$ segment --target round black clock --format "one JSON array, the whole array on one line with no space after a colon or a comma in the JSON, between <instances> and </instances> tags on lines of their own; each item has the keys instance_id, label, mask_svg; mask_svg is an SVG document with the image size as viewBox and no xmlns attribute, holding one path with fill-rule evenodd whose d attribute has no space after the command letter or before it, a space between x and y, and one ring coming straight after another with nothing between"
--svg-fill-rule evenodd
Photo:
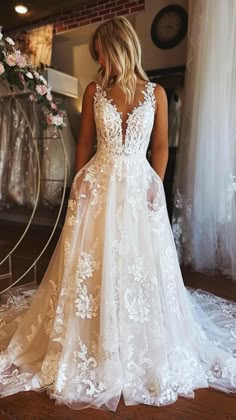
<instances>
[{"instance_id":1,"label":"round black clock","mask_svg":"<svg viewBox=\"0 0 236 420\"><path fill-rule=\"evenodd\" d=\"M169 5L158 12L154 19L152 23L151 30L151 36L152 40L156 46L162 49L169 49L174 47L180 43L185 36L187 32L188 22L188 16L186 10L182 7L178 5Z\"/></svg>"}]
</instances>

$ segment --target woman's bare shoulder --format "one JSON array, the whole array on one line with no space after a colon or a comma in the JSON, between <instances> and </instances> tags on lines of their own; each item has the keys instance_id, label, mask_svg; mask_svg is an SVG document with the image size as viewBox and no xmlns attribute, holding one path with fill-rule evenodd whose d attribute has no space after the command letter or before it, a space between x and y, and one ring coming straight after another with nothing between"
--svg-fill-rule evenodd
<instances>
[{"instance_id":1,"label":"woman's bare shoulder","mask_svg":"<svg viewBox=\"0 0 236 420\"><path fill-rule=\"evenodd\" d=\"M91 82L87 85L85 90L84 95L89 98L89 97L93 97L96 91L97 86L95 82L93 81Z\"/></svg>"},{"instance_id":2,"label":"woman's bare shoulder","mask_svg":"<svg viewBox=\"0 0 236 420\"><path fill-rule=\"evenodd\" d=\"M165 89L161 85L157 84L156 84L154 89L154 93L157 103L166 103L167 101L167 97Z\"/></svg>"}]
</instances>

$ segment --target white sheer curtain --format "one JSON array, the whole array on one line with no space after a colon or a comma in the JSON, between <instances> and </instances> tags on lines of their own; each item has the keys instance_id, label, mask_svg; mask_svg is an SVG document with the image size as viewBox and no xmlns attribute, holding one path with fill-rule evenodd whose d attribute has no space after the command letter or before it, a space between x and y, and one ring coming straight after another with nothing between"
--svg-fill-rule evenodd
<instances>
[{"instance_id":1,"label":"white sheer curtain","mask_svg":"<svg viewBox=\"0 0 236 420\"><path fill-rule=\"evenodd\" d=\"M175 197L173 223L173 230L181 264L190 265L194 270L209 272L219 272L236 279L236 0L189 0L189 22L187 64L182 122L175 183Z\"/></svg>"}]
</instances>

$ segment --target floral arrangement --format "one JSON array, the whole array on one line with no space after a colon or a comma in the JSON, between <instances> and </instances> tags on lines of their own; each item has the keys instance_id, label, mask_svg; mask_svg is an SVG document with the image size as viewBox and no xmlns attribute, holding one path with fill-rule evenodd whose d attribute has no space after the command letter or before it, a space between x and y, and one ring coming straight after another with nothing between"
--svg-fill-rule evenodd
<instances>
[{"instance_id":1,"label":"floral arrangement","mask_svg":"<svg viewBox=\"0 0 236 420\"><path fill-rule=\"evenodd\" d=\"M30 64L27 61L25 57L21 52L22 51L16 49L14 41L9 37L4 38L2 32L2 27L0 27L0 80L6 80L12 88L13 86L21 90L28 90L32 93L29 94L29 99L37 103L41 103L45 119L46 126L55 126L61 129L65 124L66 114L61 104L52 99L51 88L44 77L41 73L41 69L35 68Z\"/></svg>"}]
</instances>

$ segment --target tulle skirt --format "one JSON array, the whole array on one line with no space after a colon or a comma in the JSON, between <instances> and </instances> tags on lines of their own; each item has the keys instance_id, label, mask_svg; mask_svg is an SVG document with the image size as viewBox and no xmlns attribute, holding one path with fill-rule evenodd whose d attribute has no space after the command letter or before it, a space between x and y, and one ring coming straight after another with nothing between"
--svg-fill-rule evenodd
<instances>
[{"instance_id":1,"label":"tulle skirt","mask_svg":"<svg viewBox=\"0 0 236 420\"><path fill-rule=\"evenodd\" d=\"M112 160L97 152L88 164L77 173L72 186L64 227L48 268L38 290L27 288L17 288L2 299L0 341L1 348L0 365L0 393L2 397L21 391L33 390L38 391L47 390L51 397L75 409L91 407L115 411L122 393L126 406L141 403L158 406L174 403L179 395L193 398L195 389L211 386L226 391L236 391L236 304L203 292L188 290L184 287L166 207L164 191L161 180L144 158L116 156Z\"/></svg>"}]
</instances>

